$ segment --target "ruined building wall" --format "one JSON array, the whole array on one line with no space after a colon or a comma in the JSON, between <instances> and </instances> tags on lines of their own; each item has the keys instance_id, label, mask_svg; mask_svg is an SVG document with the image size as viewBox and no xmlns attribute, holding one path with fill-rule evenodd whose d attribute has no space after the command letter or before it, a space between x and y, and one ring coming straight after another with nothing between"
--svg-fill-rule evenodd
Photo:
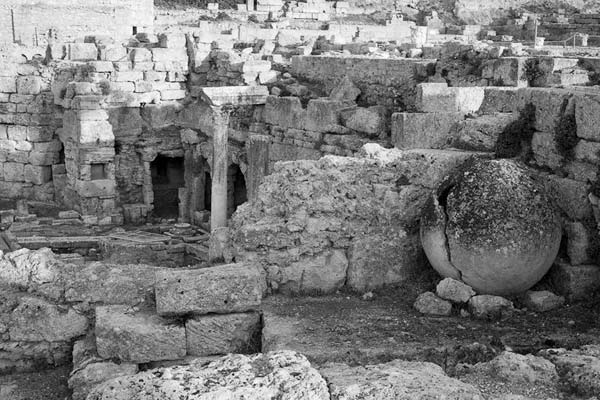
<instances>
[{"instance_id":1,"label":"ruined building wall","mask_svg":"<svg viewBox=\"0 0 600 400\"><path fill-rule=\"evenodd\" d=\"M328 94L347 75L362 92L361 102L371 105L382 105L393 108L409 109L413 107L417 84L428 76L428 66L435 63L435 60L382 59L357 56L346 57L311 56L307 57L297 56L292 59L291 71L293 75L324 87Z\"/></svg>"},{"instance_id":2,"label":"ruined building wall","mask_svg":"<svg viewBox=\"0 0 600 400\"><path fill-rule=\"evenodd\" d=\"M27 64L0 63L0 161L0 189L3 198L23 198L44 201L53 200L54 194L53 175L61 174L60 153L62 146L57 137L56 131L62 124L60 109L54 105L53 96L50 90L50 83L54 72L49 68Z\"/></svg>"},{"instance_id":3,"label":"ruined building wall","mask_svg":"<svg viewBox=\"0 0 600 400\"><path fill-rule=\"evenodd\" d=\"M57 30L60 40L73 40L87 35L98 34L103 34L115 37L125 37L132 34L132 29L135 25L140 30L148 31L153 27L154 11L153 0L3 0L0 4L0 44L13 41L11 9L14 15L15 33L15 39L26 45L45 45L45 36L50 28ZM35 42L36 31L38 35L38 43Z\"/></svg>"}]
</instances>

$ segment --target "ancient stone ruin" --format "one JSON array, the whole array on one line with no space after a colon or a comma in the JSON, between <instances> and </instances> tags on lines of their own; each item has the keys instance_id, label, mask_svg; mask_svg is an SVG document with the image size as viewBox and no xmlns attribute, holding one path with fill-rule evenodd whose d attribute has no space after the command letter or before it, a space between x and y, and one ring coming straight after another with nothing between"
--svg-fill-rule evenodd
<instances>
[{"instance_id":1,"label":"ancient stone ruin","mask_svg":"<svg viewBox=\"0 0 600 400\"><path fill-rule=\"evenodd\" d=\"M472 0L430 1L146 0L4 0L0 6L0 400L293 399L591 399L600 397L600 13L600 5L592 0L569 2L508 0L486 3Z\"/></svg>"}]
</instances>

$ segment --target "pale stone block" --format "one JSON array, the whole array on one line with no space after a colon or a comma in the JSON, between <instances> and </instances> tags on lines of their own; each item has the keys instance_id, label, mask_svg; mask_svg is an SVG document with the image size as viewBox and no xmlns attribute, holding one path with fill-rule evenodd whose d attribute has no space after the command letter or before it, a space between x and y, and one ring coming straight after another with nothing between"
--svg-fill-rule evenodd
<instances>
[{"instance_id":1,"label":"pale stone block","mask_svg":"<svg viewBox=\"0 0 600 400\"><path fill-rule=\"evenodd\" d=\"M255 309L260 305L266 283L262 272L256 265L237 263L207 268L188 270L177 270L157 273L157 283L155 289L157 306L157 310L160 315L171 315L191 313L200 314L242 312Z\"/></svg>"},{"instance_id":2,"label":"pale stone block","mask_svg":"<svg viewBox=\"0 0 600 400\"><path fill-rule=\"evenodd\" d=\"M68 59L72 61L83 61L98 60L98 49L94 43L67 43L67 49Z\"/></svg>"},{"instance_id":3,"label":"pale stone block","mask_svg":"<svg viewBox=\"0 0 600 400\"><path fill-rule=\"evenodd\" d=\"M109 143L114 142L114 138L112 126L108 121L93 121L80 121L79 126L79 131L78 142L81 144L88 144Z\"/></svg>"},{"instance_id":4,"label":"pale stone block","mask_svg":"<svg viewBox=\"0 0 600 400\"><path fill-rule=\"evenodd\" d=\"M0 77L0 92L9 93L14 93L17 91L16 80L14 77Z\"/></svg>"},{"instance_id":5,"label":"pale stone block","mask_svg":"<svg viewBox=\"0 0 600 400\"><path fill-rule=\"evenodd\" d=\"M52 171L51 167L47 166L43 166L25 165L24 170L24 178L25 182L34 183L32 184L41 185L50 181L52 177Z\"/></svg>"},{"instance_id":6,"label":"pale stone block","mask_svg":"<svg viewBox=\"0 0 600 400\"><path fill-rule=\"evenodd\" d=\"M114 180L104 179L100 180L86 181L77 180L76 186L76 190L78 194L82 197L105 197L114 196L116 192L116 184Z\"/></svg>"},{"instance_id":7,"label":"pale stone block","mask_svg":"<svg viewBox=\"0 0 600 400\"><path fill-rule=\"evenodd\" d=\"M440 149L446 147L451 138L450 135L454 125L465 119L462 113L431 112L433 113L396 113L392 115L392 142L396 148L405 149Z\"/></svg>"},{"instance_id":8,"label":"pale stone block","mask_svg":"<svg viewBox=\"0 0 600 400\"><path fill-rule=\"evenodd\" d=\"M224 315L214 315L199 317L195 317L186 321L186 332L187 354L194 356L204 356L233 353L252 353L256 352L257 339L259 331L260 317L258 313L236 313Z\"/></svg>"},{"instance_id":9,"label":"pale stone block","mask_svg":"<svg viewBox=\"0 0 600 400\"><path fill-rule=\"evenodd\" d=\"M16 141L22 141L27 140L27 128L26 126L18 125L13 125L8 127L7 131L8 139Z\"/></svg>"},{"instance_id":10,"label":"pale stone block","mask_svg":"<svg viewBox=\"0 0 600 400\"><path fill-rule=\"evenodd\" d=\"M143 62L152 61L152 54L150 50L145 48L134 48L130 50L129 55L130 60L135 63L138 62Z\"/></svg>"},{"instance_id":11,"label":"pale stone block","mask_svg":"<svg viewBox=\"0 0 600 400\"><path fill-rule=\"evenodd\" d=\"M19 182L24 181L24 164L20 163L10 162L6 162L3 169L4 175L4 180L12 182Z\"/></svg>"},{"instance_id":12,"label":"pale stone block","mask_svg":"<svg viewBox=\"0 0 600 400\"><path fill-rule=\"evenodd\" d=\"M126 362L143 363L153 361L182 359L186 354L186 340L184 327L172 324L156 315L144 312L132 313L128 306L102 306L96 308L96 340L98 354L104 359L116 358Z\"/></svg>"},{"instance_id":13,"label":"pale stone block","mask_svg":"<svg viewBox=\"0 0 600 400\"><path fill-rule=\"evenodd\" d=\"M36 95L40 93L41 89L41 78L37 76L19 76L16 83L17 85L17 93L21 94L30 95Z\"/></svg>"}]
</instances>

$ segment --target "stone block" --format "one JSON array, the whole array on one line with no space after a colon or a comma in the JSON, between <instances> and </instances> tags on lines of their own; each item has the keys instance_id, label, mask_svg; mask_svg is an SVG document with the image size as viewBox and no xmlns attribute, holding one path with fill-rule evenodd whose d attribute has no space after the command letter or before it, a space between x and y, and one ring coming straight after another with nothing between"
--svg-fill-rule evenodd
<instances>
[{"instance_id":1,"label":"stone block","mask_svg":"<svg viewBox=\"0 0 600 400\"><path fill-rule=\"evenodd\" d=\"M165 101L174 100L180 100L185 98L186 96L186 90L183 90L180 89L176 90L164 90L160 91L160 94L161 100Z\"/></svg>"},{"instance_id":2,"label":"stone block","mask_svg":"<svg viewBox=\"0 0 600 400\"><path fill-rule=\"evenodd\" d=\"M77 142L82 145L97 145L101 144L108 145L112 145L115 139L114 136L112 126L107 120L99 121L84 120L79 122Z\"/></svg>"},{"instance_id":3,"label":"stone block","mask_svg":"<svg viewBox=\"0 0 600 400\"><path fill-rule=\"evenodd\" d=\"M341 120L343 125L353 130L367 135L371 137L387 137L387 126L386 109L382 106L374 106L367 108L359 107L341 111Z\"/></svg>"},{"instance_id":4,"label":"stone block","mask_svg":"<svg viewBox=\"0 0 600 400\"><path fill-rule=\"evenodd\" d=\"M232 105L255 105L266 104L268 93L268 89L266 86L258 85L256 86L234 86L206 87L202 88L201 97L207 104L215 106Z\"/></svg>"},{"instance_id":5,"label":"stone block","mask_svg":"<svg viewBox=\"0 0 600 400\"><path fill-rule=\"evenodd\" d=\"M188 57L187 52L185 46L175 48L152 48L152 61L157 62L179 61L187 63Z\"/></svg>"},{"instance_id":6,"label":"stone block","mask_svg":"<svg viewBox=\"0 0 600 400\"><path fill-rule=\"evenodd\" d=\"M561 296L558 296L551 292L547 291L527 291L523 299L524 304L527 308L536 312L546 312L557 308L562 306L565 302L565 298Z\"/></svg>"},{"instance_id":7,"label":"stone block","mask_svg":"<svg viewBox=\"0 0 600 400\"><path fill-rule=\"evenodd\" d=\"M549 168L553 170L557 170L562 166L564 159L562 155L560 154L555 141L553 133L541 132L535 132L532 138L531 145L534 158L537 165Z\"/></svg>"},{"instance_id":8,"label":"stone block","mask_svg":"<svg viewBox=\"0 0 600 400\"><path fill-rule=\"evenodd\" d=\"M50 166L43 166L27 165L27 163L24 167L24 181L38 185L41 185L52 180L52 170Z\"/></svg>"},{"instance_id":9,"label":"stone block","mask_svg":"<svg viewBox=\"0 0 600 400\"><path fill-rule=\"evenodd\" d=\"M581 138L593 141L600 142L600 133L598 129L600 122L600 96L588 95L575 95L575 113L577 129L577 136Z\"/></svg>"},{"instance_id":10,"label":"stone block","mask_svg":"<svg viewBox=\"0 0 600 400\"><path fill-rule=\"evenodd\" d=\"M7 162L3 164L4 181L13 182L20 182L24 181L24 164L20 163L11 162Z\"/></svg>"},{"instance_id":11,"label":"stone block","mask_svg":"<svg viewBox=\"0 0 600 400\"><path fill-rule=\"evenodd\" d=\"M74 338L85 334L88 327L88 322L86 317L76 312L70 307L60 307L37 298L31 297L25 297L20 300L18 307L10 314L9 333L11 341L24 341L28 342L45 341L50 342L69 341Z\"/></svg>"},{"instance_id":12,"label":"stone block","mask_svg":"<svg viewBox=\"0 0 600 400\"><path fill-rule=\"evenodd\" d=\"M153 361L182 359L186 354L186 345L185 328L180 325L172 324L157 315L146 312L133 312L128 306L101 306L96 308L96 325L95 332L98 355L106 359L118 359L125 362L142 363Z\"/></svg>"},{"instance_id":13,"label":"stone block","mask_svg":"<svg viewBox=\"0 0 600 400\"><path fill-rule=\"evenodd\" d=\"M72 61L92 61L98 59L98 50L95 44L91 43L68 43L67 46L67 58Z\"/></svg>"},{"instance_id":14,"label":"stone block","mask_svg":"<svg viewBox=\"0 0 600 400\"><path fill-rule=\"evenodd\" d=\"M17 85L17 93L25 95L36 95L40 93L41 89L41 78L37 76L19 76L16 83Z\"/></svg>"},{"instance_id":15,"label":"stone block","mask_svg":"<svg viewBox=\"0 0 600 400\"><path fill-rule=\"evenodd\" d=\"M535 122L534 126L537 131L546 132L555 132L558 125L564 116L568 104L572 94L567 90L542 88L524 88L517 91L516 103L519 110L524 109L527 104L533 104L535 107Z\"/></svg>"},{"instance_id":16,"label":"stone block","mask_svg":"<svg viewBox=\"0 0 600 400\"><path fill-rule=\"evenodd\" d=\"M206 356L233 353L257 353L260 334L260 315L257 313L236 313L224 315L213 315L191 318L186 321L186 332L187 354L194 356Z\"/></svg>"},{"instance_id":17,"label":"stone block","mask_svg":"<svg viewBox=\"0 0 600 400\"><path fill-rule=\"evenodd\" d=\"M305 117L306 111L302 106L300 99L296 97L284 97L268 96L266 100L265 108L263 112L264 121L269 124L289 128L302 128Z\"/></svg>"},{"instance_id":18,"label":"stone block","mask_svg":"<svg viewBox=\"0 0 600 400\"><path fill-rule=\"evenodd\" d=\"M594 252L593 250L596 245L594 234L580 222L576 221L569 221L565 223L565 230L567 237L567 254L572 265L590 264L595 261L592 258Z\"/></svg>"},{"instance_id":19,"label":"stone block","mask_svg":"<svg viewBox=\"0 0 600 400\"><path fill-rule=\"evenodd\" d=\"M119 71L114 74L114 81L117 82L135 82L143 80L144 72L142 71Z\"/></svg>"},{"instance_id":20,"label":"stone block","mask_svg":"<svg viewBox=\"0 0 600 400\"><path fill-rule=\"evenodd\" d=\"M54 136L54 132L51 128L45 127L29 126L27 129L26 140L30 142L47 142L52 140Z\"/></svg>"},{"instance_id":21,"label":"stone block","mask_svg":"<svg viewBox=\"0 0 600 400\"><path fill-rule=\"evenodd\" d=\"M108 197L116 195L116 184L114 180L106 179L102 179L98 180L87 181L77 180L76 185L76 190L78 194L82 197Z\"/></svg>"},{"instance_id":22,"label":"stone block","mask_svg":"<svg viewBox=\"0 0 600 400\"><path fill-rule=\"evenodd\" d=\"M474 317L482 319L498 319L505 315L513 310L513 306L512 302L500 296L486 295L479 295L471 298L468 303L469 310Z\"/></svg>"},{"instance_id":23,"label":"stone block","mask_svg":"<svg viewBox=\"0 0 600 400\"><path fill-rule=\"evenodd\" d=\"M456 93L456 109L451 111L456 111L464 113L473 113L477 112L480 108L483 102L485 93L483 87L456 87L452 88Z\"/></svg>"},{"instance_id":24,"label":"stone block","mask_svg":"<svg viewBox=\"0 0 600 400\"><path fill-rule=\"evenodd\" d=\"M163 48L171 48L186 47L186 38L184 34L172 33L163 33L158 35L159 45Z\"/></svg>"},{"instance_id":25,"label":"stone block","mask_svg":"<svg viewBox=\"0 0 600 400\"><path fill-rule=\"evenodd\" d=\"M588 197L589 189L587 183L581 182L566 178L562 178L555 175L550 175L547 179L547 183L549 192L554 199L559 208L572 220L582 220L592 218L592 209Z\"/></svg>"},{"instance_id":26,"label":"stone block","mask_svg":"<svg viewBox=\"0 0 600 400\"><path fill-rule=\"evenodd\" d=\"M596 164L600 163L600 143L586 140L580 140L577 144L573 150L575 160L588 163Z\"/></svg>"},{"instance_id":27,"label":"stone block","mask_svg":"<svg viewBox=\"0 0 600 400\"><path fill-rule=\"evenodd\" d=\"M347 106L342 102L325 99L313 99L308 102L305 116L304 129L311 131L323 132L327 132L331 126L335 126L340 124L340 111Z\"/></svg>"},{"instance_id":28,"label":"stone block","mask_svg":"<svg viewBox=\"0 0 600 400\"><path fill-rule=\"evenodd\" d=\"M15 77L0 77L0 92L5 93L16 93L17 91L16 81Z\"/></svg>"},{"instance_id":29,"label":"stone block","mask_svg":"<svg viewBox=\"0 0 600 400\"><path fill-rule=\"evenodd\" d=\"M130 49L129 55L129 59L133 62L135 63L152 61L152 53L149 49L145 48L132 48L134 49Z\"/></svg>"},{"instance_id":30,"label":"stone block","mask_svg":"<svg viewBox=\"0 0 600 400\"><path fill-rule=\"evenodd\" d=\"M157 311L161 315L177 315L191 313L197 314L243 312L255 309L260 305L263 293L266 285L262 270L255 265L238 263L207 268L188 270L178 270L158 273L155 287Z\"/></svg>"},{"instance_id":31,"label":"stone block","mask_svg":"<svg viewBox=\"0 0 600 400\"><path fill-rule=\"evenodd\" d=\"M476 295L475 291L471 287L460 281L455 280L451 278L446 278L440 281L436 287L436 293L440 298L451 301L455 303L467 303L470 298Z\"/></svg>"},{"instance_id":32,"label":"stone block","mask_svg":"<svg viewBox=\"0 0 600 400\"><path fill-rule=\"evenodd\" d=\"M11 125L13 126L8 126L7 133L8 138L9 140L18 141L22 141L27 140L27 128L26 126L18 125Z\"/></svg>"},{"instance_id":33,"label":"stone block","mask_svg":"<svg viewBox=\"0 0 600 400\"><path fill-rule=\"evenodd\" d=\"M529 86L525 74L525 58L511 57L503 57L487 61L483 66L482 77L489 80L493 86L520 87L524 87Z\"/></svg>"},{"instance_id":34,"label":"stone block","mask_svg":"<svg viewBox=\"0 0 600 400\"><path fill-rule=\"evenodd\" d=\"M565 297L570 301L577 301L589 299L593 292L600 288L600 267L596 265L579 265L575 266L564 263L556 263L551 269L549 273L550 278L559 294Z\"/></svg>"},{"instance_id":35,"label":"stone block","mask_svg":"<svg viewBox=\"0 0 600 400\"><path fill-rule=\"evenodd\" d=\"M439 113L452 112L456 112L456 92L445 83L422 83L417 86L417 93L415 103L416 110L419 112L434 112Z\"/></svg>"},{"instance_id":36,"label":"stone block","mask_svg":"<svg viewBox=\"0 0 600 400\"><path fill-rule=\"evenodd\" d=\"M69 279L65 286L65 299L70 302L83 302L108 304L135 305L149 301L153 297L155 277L160 268L141 264L110 264L102 262L95 262L74 270L70 274Z\"/></svg>"},{"instance_id":37,"label":"stone block","mask_svg":"<svg viewBox=\"0 0 600 400\"><path fill-rule=\"evenodd\" d=\"M514 122L517 118L517 114L507 113L496 113L492 114L483 115L472 118L467 118L452 125L450 132L450 137L447 143L447 147L462 149L466 150L492 152L496 150L496 146L498 139L508 125Z\"/></svg>"},{"instance_id":38,"label":"stone block","mask_svg":"<svg viewBox=\"0 0 600 400\"><path fill-rule=\"evenodd\" d=\"M464 115L460 113L431 112L433 113L396 113L392 115L392 142L396 148L405 149L423 148L436 149L445 148L450 140L450 133L454 125L464 119Z\"/></svg>"}]
</instances>

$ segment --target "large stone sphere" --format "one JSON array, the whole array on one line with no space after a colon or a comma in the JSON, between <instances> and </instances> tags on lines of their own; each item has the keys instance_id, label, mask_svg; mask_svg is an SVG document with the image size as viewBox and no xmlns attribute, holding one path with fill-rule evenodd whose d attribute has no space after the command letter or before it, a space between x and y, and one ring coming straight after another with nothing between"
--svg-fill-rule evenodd
<instances>
[{"instance_id":1,"label":"large stone sphere","mask_svg":"<svg viewBox=\"0 0 600 400\"><path fill-rule=\"evenodd\" d=\"M461 280L472 287L480 294L507 295L520 293L529 289L547 273L557 255L561 239L561 226L559 216L542 183L537 180L515 161L501 159L497 160L470 160L448 178L432 196L424 212L420 230L422 245L431 264L442 276Z\"/></svg>"}]
</instances>

